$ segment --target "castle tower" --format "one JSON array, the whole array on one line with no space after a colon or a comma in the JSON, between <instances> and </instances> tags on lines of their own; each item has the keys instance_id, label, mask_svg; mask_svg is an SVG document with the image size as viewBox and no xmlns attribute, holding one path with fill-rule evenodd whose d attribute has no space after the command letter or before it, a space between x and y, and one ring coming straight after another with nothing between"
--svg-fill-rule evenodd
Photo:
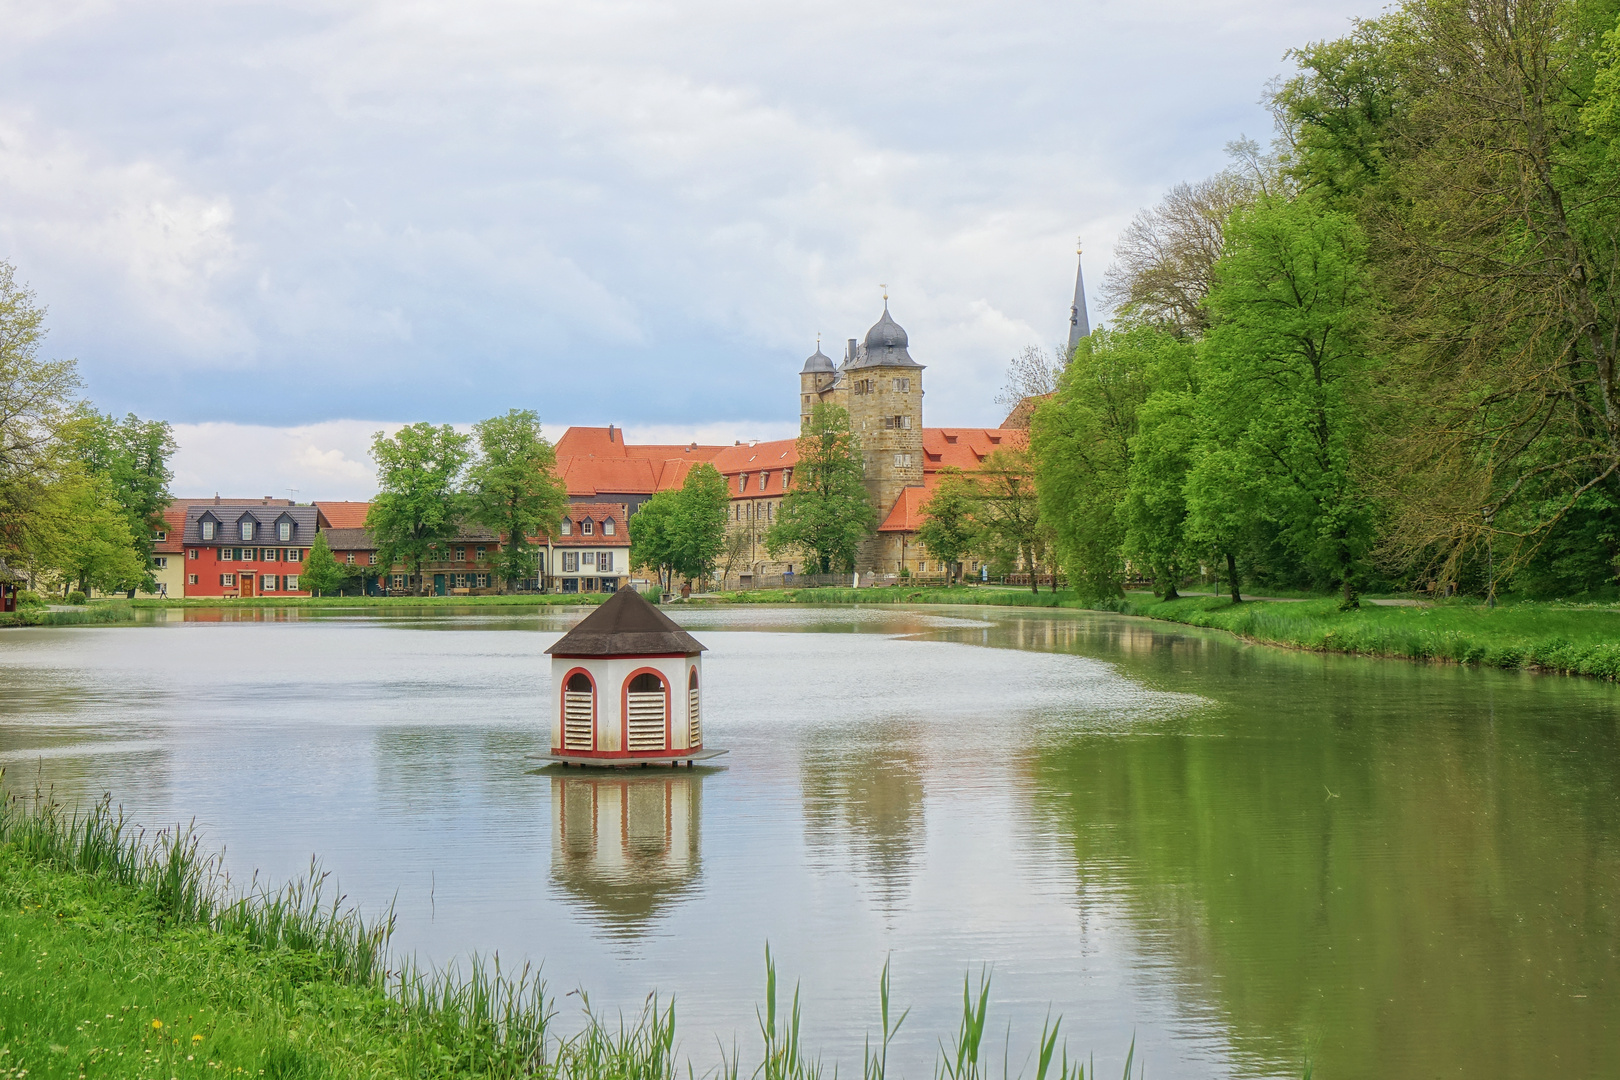
<instances>
[{"instance_id":1,"label":"castle tower","mask_svg":"<svg viewBox=\"0 0 1620 1080\"><path fill-rule=\"evenodd\" d=\"M883 315L870 329L853 359L847 362L842 376L847 384L848 406L852 428L860 440L865 466L865 483L879 520L883 520L906 487L923 485L922 366L909 357L907 333L891 318L885 299ZM881 568L876 536L863 549L858 568L862 570Z\"/></svg>"},{"instance_id":2,"label":"castle tower","mask_svg":"<svg viewBox=\"0 0 1620 1080\"><path fill-rule=\"evenodd\" d=\"M1072 359L1081 340L1089 336L1090 330L1083 276L1083 267L1082 250L1077 243L1077 275L1073 302L1071 306L1071 315L1065 363Z\"/></svg>"},{"instance_id":3,"label":"castle tower","mask_svg":"<svg viewBox=\"0 0 1620 1080\"><path fill-rule=\"evenodd\" d=\"M812 408L821 398L821 392L837 378L837 370L830 359L821 352L819 337L816 350L806 361L801 371L801 429L808 425Z\"/></svg>"}]
</instances>

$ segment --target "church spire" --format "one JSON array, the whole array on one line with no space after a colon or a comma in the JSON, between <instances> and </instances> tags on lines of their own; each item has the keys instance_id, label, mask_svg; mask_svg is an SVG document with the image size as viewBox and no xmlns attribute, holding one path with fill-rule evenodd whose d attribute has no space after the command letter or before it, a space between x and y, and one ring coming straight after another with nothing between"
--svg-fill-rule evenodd
<instances>
[{"instance_id":1,"label":"church spire","mask_svg":"<svg viewBox=\"0 0 1620 1080\"><path fill-rule=\"evenodd\" d=\"M1090 328L1083 276L1083 260L1079 258L1082 254L1081 246L1077 241L1077 275L1069 328L1066 359L1071 359L1081 340L1089 336Z\"/></svg>"}]
</instances>

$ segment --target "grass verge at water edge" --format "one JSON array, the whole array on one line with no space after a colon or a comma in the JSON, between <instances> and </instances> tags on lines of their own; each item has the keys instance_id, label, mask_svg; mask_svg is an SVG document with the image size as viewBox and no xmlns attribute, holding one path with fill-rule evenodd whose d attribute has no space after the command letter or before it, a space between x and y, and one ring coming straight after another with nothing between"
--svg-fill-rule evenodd
<instances>
[{"instance_id":1,"label":"grass verge at water edge","mask_svg":"<svg viewBox=\"0 0 1620 1080\"><path fill-rule=\"evenodd\" d=\"M574 1034L557 1034L555 1007L538 975L527 967L508 975L496 961L473 960L468 971L428 972L387 958L392 917L369 922L323 891L328 878L317 869L288 886L232 892L216 857L201 853L195 835L183 827L147 835L131 828L106 800L80 814L38 797L8 797L0 808L0 1078L84 1078L372 1078L538 1077L559 1080L694 1080L698 1074L679 1058L674 1001L650 994L639 1015L608 1017L581 992L582 1021ZM1062 1020L1047 1018L1031 1060L1012 1070L1005 1050L987 1039L988 974L981 974L976 992L965 979L959 1031L941 1042L935 1080L1086 1080L1097 1076L1095 1066L1070 1057L1058 1038ZM766 949L766 1002L758 1011L760 1061L749 1071L734 1043L719 1069L701 1075L721 1080L823 1080L838 1074L803 1047L798 987L788 1008L779 1007L775 963ZM881 1033L864 1053L863 1080L887 1080L889 1045L908 1016L890 1009L888 964L879 985ZM1133 1043L1122 1075L1142 1075Z\"/></svg>"},{"instance_id":2,"label":"grass verge at water edge","mask_svg":"<svg viewBox=\"0 0 1620 1080\"><path fill-rule=\"evenodd\" d=\"M1236 605L1224 597L1196 596L1163 602L1141 594L1103 602L1085 601L1069 591L1051 592L972 586L949 588L826 588L728 593L704 602L819 605L872 604L956 604L1100 610L1223 630L1255 642L1315 651L1465 664L1620 679L1620 607L1543 602L1506 603L1493 609L1474 603L1447 603L1424 607L1364 606L1358 610L1340 612L1337 599L1273 602L1251 599Z\"/></svg>"},{"instance_id":3,"label":"grass verge at water edge","mask_svg":"<svg viewBox=\"0 0 1620 1080\"><path fill-rule=\"evenodd\" d=\"M136 618L132 603L125 601L107 601L66 609L53 610L41 605L27 605L14 612L0 614L0 627L103 625L133 623Z\"/></svg>"}]
</instances>

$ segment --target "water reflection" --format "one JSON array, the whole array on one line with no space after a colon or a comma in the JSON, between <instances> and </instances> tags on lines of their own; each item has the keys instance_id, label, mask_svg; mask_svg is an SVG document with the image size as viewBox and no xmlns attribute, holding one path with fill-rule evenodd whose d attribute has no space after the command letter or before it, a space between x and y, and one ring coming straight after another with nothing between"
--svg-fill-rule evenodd
<instances>
[{"instance_id":1,"label":"water reflection","mask_svg":"<svg viewBox=\"0 0 1620 1080\"><path fill-rule=\"evenodd\" d=\"M703 773L661 769L619 774L577 773L550 770L552 813L551 880L592 915L610 936L636 937L694 886L700 874L700 828Z\"/></svg>"},{"instance_id":2,"label":"water reflection","mask_svg":"<svg viewBox=\"0 0 1620 1080\"><path fill-rule=\"evenodd\" d=\"M806 841L813 857L824 867L852 867L863 877L883 908L892 911L908 892L925 834L922 734L914 724L895 724L874 729L820 731L805 741L802 769L802 787Z\"/></svg>"}]
</instances>

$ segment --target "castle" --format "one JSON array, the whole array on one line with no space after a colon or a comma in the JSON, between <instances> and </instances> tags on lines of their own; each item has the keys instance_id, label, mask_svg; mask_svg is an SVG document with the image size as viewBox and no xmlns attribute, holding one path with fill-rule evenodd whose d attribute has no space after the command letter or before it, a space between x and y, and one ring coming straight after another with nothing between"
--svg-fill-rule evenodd
<instances>
[{"instance_id":1,"label":"castle","mask_svg":"<svg viewBox=\"0 0 1620 1080\"><path fill-rule=\"evenodd\" d=\"M908 333L893 319L885 296L883 312L862 339L849 338L842 360L836 364L817 347L799 372L799 414L803 428L817 403L832 403L846 410L862 449L865 486L880 523L858 552L855 569L866 578L943 574L946 568L916 539L923 508L945 470L975 471L998 448L1023 448L1027 440L1029 402L1023 403L997 428L924 427L924 366L911 357ZM679 486L695 462L710 462L725 478L732 498L727 525L730 543L718 569L727 586L756 584L803 568L802 558L789 555L772 560L763 541L791 484L797 457L796 439L736 443L731 446L640 446L624 444L622 432L609 428L570 428L557 443L558 470L575 504L618 504L626 517L656 491ZM1069 356L1089 332L1083 277L1078 271L1067 336ZM579 588L596 587L582 578ZM976 562L963 569L976 572Z\"/></svg>"}]
</instances>

